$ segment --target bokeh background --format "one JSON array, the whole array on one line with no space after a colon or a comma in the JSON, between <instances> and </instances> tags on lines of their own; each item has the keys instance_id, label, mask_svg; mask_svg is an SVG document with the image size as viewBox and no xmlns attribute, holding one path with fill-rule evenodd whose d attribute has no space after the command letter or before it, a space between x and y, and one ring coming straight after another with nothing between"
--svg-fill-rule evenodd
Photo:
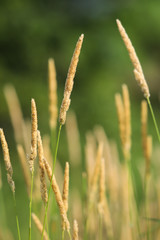
<instances>
[{"instance_id":1,"label":"bokeh background","mask_svg":"<svg viewBox=\"0 0 160 240\"><path fill-rule=\"evenodd\" d=\"M141 62L151 93L151 97L155 112L159 123L160 115L159 111L160 73L159 62L160 64L160 31L159 27L160 21L160 1L130 0L83 0L79 1L75 0L62 1L56 0L11 0L0 0L0 127L4 128L6 136L12 156L16 182L19 207L19 214L22 221L22 229L23 235L28 230L23 219L27 211L23 206L29 202L24 200L24 192L20 193L24 183L17 163L17 156L15 152L15 144L11 122L7 105L4 96L3 89L6 84L10 83L14 85L20 100L23 113L25 118L30 118L30 102L31 98L35 98L37 105L39 120L39 128L43 134L49 133L48 94L48 58L53 57L55 61L57 73L59 105L60 107L67 72L72 54L77 40L82 32L85 36L75 80L71 108L76 114L80 131L82 150L84 153L85 134L88 130L92 130L95 125L99 124L103 126L109 138L115 139L119 145L118 126L114 98L115 93L121 91L121 86L124 82L128 85L130 92L132 116L132 136L133 142L132 155L137 165L142 154L140 136L140 103L143 98L142 94L134 79L132 66L127 52L122 41L116 26L116 17L121 20L132 41ZM0 153L0 163L2 163L2 175L5 188L3 188L4 196L6 204L7 221L9 226L15 234L16 230L12 207L9 190L6 183L6 177L2 160L2 153ZM65 128L62 131L59 155L63 167L68 157ZM157 140L153 126L152 120L149 116L149 131L153 136L153 142L155 146ZM24 204L20 204L23 199ZM0 215L2 208L0 205Z\"/></svg>"}]
</instances>

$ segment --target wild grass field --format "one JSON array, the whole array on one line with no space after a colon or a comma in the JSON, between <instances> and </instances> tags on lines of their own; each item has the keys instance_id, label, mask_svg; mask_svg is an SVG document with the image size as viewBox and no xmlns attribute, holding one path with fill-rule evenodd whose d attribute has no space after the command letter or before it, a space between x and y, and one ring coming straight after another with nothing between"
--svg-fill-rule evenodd
<instances>
[{"instance_id":1,"label":"wild grass field","mask_svg":"<svg viewBox=\"0 0 160 240\"><path fill-rule=\"evenodd\" d=\"M111 240L128 239L160 239L160 202L159 185L160 181L159 172L159 162L160 146L152 145L152 137L148 129L148 115L152 117L154 127L160 144L160 137L159 130L152 106L152 96L140 63L134 48L121 22L117 20L118 29L128 52L133 66L133 73L144 98L140 103L139 124L141 131L141 139L137 139L142 147L143 159L136 165L137 161L132 156L132 135L132 116L130 96L130 90L125 83L119 87L119 93L115 92L115 108L117 112L117 125L119 129L119 141L108 138L104 126L97 125L91 130L86 133L84 146L81 146L80 136L81 132L79 128L76 113L70 110L70 104L75 101L71 96L74 86L74 79L78 63L81 58L80 54L86 39L82 33L77 42L69 68L66 80L63 97L60 109L58 109L58 102L57 87L55 59L48 59L48 79L49 117L48 121L50 134L43 135L39 126L40 119L38 102L32 97L31 102L31 117L24 118L16 90L13 85L9 84L4 87L4 93L13 127L15 140L15 151L9 151L10 147L6 136L7 128L0 129L0 137L2 148L0 158L4 160L0 167L0 203L1 207L0 220L0 239L4 240L21 239L71 239L75 240L82 239L86 240L93 239L98 240L107 239ZM61 135L65 128L66 132L67 146L70 160L66 158L61 161L59 152L65 150L66 146L62 146ZM14 169L18 170L18 175L23 176L23 182L18 183L21 179L16 180L14 176ZM6 197L13 199L10 205L6 206ZM6 195L4 187L10 189L10 194ZM85 167L82 163L83 153L84 148ZM84 108L84 118L88 116ZM7 218L11 212L11 219ZM14 158L14 167L11 165ZM65 162L64 167L61 162ZM26 229L22 231L22 226ZM8 182L6 186L6 178Z\"/></svg>"}]
</instances>

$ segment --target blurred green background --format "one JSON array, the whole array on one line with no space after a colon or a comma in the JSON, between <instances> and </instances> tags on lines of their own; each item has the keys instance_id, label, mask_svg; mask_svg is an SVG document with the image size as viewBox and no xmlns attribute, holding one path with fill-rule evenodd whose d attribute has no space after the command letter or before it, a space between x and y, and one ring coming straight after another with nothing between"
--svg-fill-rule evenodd
<instances>
[{"instance_id":1,"label":"blurred green background","mask_svg":"<svg viewBox=\"0 0 160 240\"><path fill-rule=\"evenodd\" d=\"M95 125L99 124L103 126L109 138L114 139L119 143L118 128L116 112L114 104L114 94L121 91L121 87L122 83L127 83L130 91L132 115L132 125L133 129L132 133L133 145L132 152L135 160L142 156L140 137L140 101L144 98L134 79L132 66L127 52L122 41L116 26L116 18L120 19L132 41L141 62L151 93L151 99L159 123L160 116L159 111L159 95L160 87L159 82L160 70L159 66L160 60L160 31L159 27L160 21L160 1L142 0L80 0L57 1L49 0L11 0L0 0L0 127L4 128L7 140L12 154L14 155L15 144L13 136L13 131L6 102L3 93L3 87L8 83L12 83L15 87L20 100L24 116L30 118L30 102L31 98L35 98L37 105L39 120L39 128L43 134L49 133L48 94L48 58L53 57L55 61L57 71L58 91L59 98L58 103L60 107L67 72L76 42L82 32L85 36L75 79L74 89L71 97L72 101L71 108L76 112L82 143L82 149L84 152L85 134L87 130L92 130ZM63 162L67 160L68 156L67 150L63 148L66 139L65 127L62 131L60 146L59 157ZM24 182L21 182L21 175L15 171L15 175L19 202L24 198L20 193ZM156 144L156 137L151 118L149 117L150 126L148 131L154 135L154 144ZM11 216L9 223L11 229L15 228L14 217ZM20 218L24 218L23 210L27 212L22 206L19 211ZM3 189L6 198L11 197L9 191ZM19 167L14 156L13 164L15 169ZM8 200L8 210L13 212ZM23 233L28 230L24 224L23 229ZM5 172L2 179L6 182ZM0 158L0 162L2 162L2 152ZM28 204L27 199L24 204Z\"/></svg>"}]
</instances>

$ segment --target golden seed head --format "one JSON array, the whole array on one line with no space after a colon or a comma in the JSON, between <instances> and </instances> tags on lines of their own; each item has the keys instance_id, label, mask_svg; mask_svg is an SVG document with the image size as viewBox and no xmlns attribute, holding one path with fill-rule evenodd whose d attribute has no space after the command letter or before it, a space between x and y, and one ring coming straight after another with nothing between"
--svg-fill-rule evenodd
<instances>
[{"instance_id":1,"label":"golden seed head","mask_svg":"<svg viewBox=\"0 0 160 240\"><path fill-rule=\"evenodd\" d=\"M70 97L73 88L74 80L73 82L75 75L77 66L79 59L79 57L83 41L84 35L82 34L79 38L78 42L77 42L75 50L73 54L69 68L65 85L64 95L61 106L60 110L59 121L61 125L64 125L66 120L66 114L69 108L71 100Z\"/></svg>"},{"instance_id":2,"label":"golden seed head","mask_svg":"<svg viewBox=\"0 0 160 240\"><path fill-rule=\"evenodd\" d=\"M44 158L43 149L42 142L41 138L40 131L37 132L38 136L38 152L39 164L40 176L40 180L41 184L40 186L41 196L44 203L45 205L48 201L47 187L46 183L45 178L45 171Z\"/></svg>"},{"instance_id":3,"label":"golden seed head","mask_svg":"<svg viewBox=\"0 0 160 240\"><path fill-rule=\"evenodd\" d=\"M64 177L63 192L63 193L62 197L64 205L66 212L68 211L68 202L69 188L69 164L67 161L66 163Z\"/></svg>"},{"instance_id":4,"label":"golden seed head","mask_svg":"<svg viewBox=\"0 0 160 240\"><path fill-rule=\"evenodd\" d=\"M17 143L22 143L23 141L23 123L24 125L23 115L21 109L21 108L17 94L15 89L11 84L7 84L4 88L4 93L7 103L9 110L10 115L12 124L13 125L14 133L15 138Z\"/></svg>"},{"instance_id":5,"label":"golden seed head","mask_svg":"<svg viewBox=\"0 0 160 240\"><path fill-rule=\"evenodd\" d=\"M142 143L143 150L145 157L146 155L146 146L147 142L146 144L147 140L147 118L148 112L147 103L144 99L141 103L141 127Z\"/></svg>"},{"instance_id":6,"label":"golden seed head","mask_svg":"<svg viewBox=\"0 0 160 240\"><path fill-rule=\"evenodd\" d=\"M51 129L55 129L57 125L58 110L57 105L57 88L56 71L55 64L53 59L51 57L48 61L48 67L49 77L48 75L49 83L49 105L50 121L50 127Z\"/></svg>"},{"instance_id":7,"label":"golden seed head","mask_svg":"<svg viewBox=\"0 0 160 240\"><path fill-rule=\"evenodd\" d=\"M79 239L78 234L78 224L76 220L74 220L73 227L73 240L78 240Z\"/></svg>"},{"instance_id":8,"label":"golden seed head","mask_svg":"<svg viewBox=\"0 0 160 240\"><path fill-rule=\"evenodd\" d=\"M66 163L64 176L63 191L62 198L66 213L67 213L68 209L68 203L69 187L69 164L67 161ZM62 225L62 229L65 229L65 223L63 220Z\"/></svg>"},{"instance_id":9,"label":"golden seed head","mask_svg":"<svg viewBox=\"0 0 160 240\"><path fill-rule=\"evenodd\" d=\"M149 89L143 74L142 74L135 69L134 68L134 72L135 78L137 82L140 87L142 92L143 92L145 98L149 98L150 96L150 94Z\"/></svg>"},{"instance_id":10,"label":"golden seed head","mask_svg":"<svg viewBox=\"0 0 160 240\"><path fill-rule=\"evenodd\" d=\"M29 161L29 165L31 172L34 171L34 160L36 159L37 153L37 132L38 126L37 113L36 104L34 99L32 99L31 102L31 153Z\"/></svg>"},{"instance_id":11,"label":"golden seed head","mask_svg":"<svg viewBox=\"0 0 160 240\"><path fill-rule=\"evenodd\" d=\"M118 118L119 124L120 137L122 146L123 154L125 159L128 160L130 159L131 139L131 121L130 104L129 93L127 85L123 84L122 87L123 101L120 94L116 94L115 96L115 100L117 111Z\"/></svg>"},{"instance_id":12,"label":"golden seed head","mask_svg":"<svg viewBox=\"0 0 160 240\"><path fill-rule=\"evenodd\" d=\"M132 63L134 67L134 72L135 78L139 86L140 86L145 98L149 98L150 96L149 89L147 83L145 79L141 65L134 48L124 28L119 20L116 20L118 28L125 45L127 49Z\"/></svg>"},{"instance_id":13,"label":"golden seed head","mask_svg":"<svg viewBox=\"0 0 160 240\"><path fill-rule=\"evenodd\" d=\"M121 95L118 93L116 94L115 95L115 101L117 112L118 119L119 125L120 137L122 145L123 147L125 144L125 122L124 111L124 107Z\"/></svg>"},{"instance_id":14,"label":"golden seed head","mask_svg":"<svg viewBox=\"0 0 160 240\"><path fill-rule=\"evenodd\" d=\"M68 232L70 229L70 224L67 217L65 208L62 198L59 187L58 185L55 177L53 173L53 179L52 176L52 171L46 159L44 158L45 169L46 169L49 180L51 181L51 177L52 179L52 187L55 197L56 201L60 211L60 213L62 220L62 226L64 227L63 230L65 230L65 226ZM63 224L64 222L65 224L65 225Z\"/></svg>"},{"instance_id":15,"label":"golden seed head","mask_svg":"<svg viewBox=\"0 0 160 240\"><path fill-rule=\"evenodd\" d=\"M147 117L148 113L147 102L144 100L142 100L141 105L141 123L146 124L147 124Z\"/></svg>"},{"instance_id":16,"label":"golden seed head","mask_svg":"<svg viewBox=\"0 0 160 240\"><path fill-rule=\"evenodd\" d=\"M9 150L7 142L4 134L3 129L0 129L0 137L2 148L4 158L5 166L7 173L7 179L11 189L14 194L15 192L15 184L12 177L13 173L13 171L10 159Z\"/></svg>"},{"instance_id":17,"label":"golden seed head","mask_svg":"<svg viewBox=\"0 0 160 240\"><path fill-rule=\"evenodd\" d=\"M130 158L131 139L131 118L130 114L131 116L130 109L130 102L129 93L127 85L123 84L122 87L123 99L124 105L124 109L125 125L125 144L124 148L126 155L127 158Z\"/></svg>"},{"instance_id":18,"label":"golden seed head","mask_svg":"<svg viewBox=\"0 0 160 240\"><path fill-rule=\"evenodd\" d=\"M118 20L116 20L119 31L121 36L128 51L130 58L135 69L137 69L138 72L143 73L143 71L140 63L134 48L131 41L128 36L125 30L120 21L121 20L116 19Z\"/></svg>"}]
</instances>

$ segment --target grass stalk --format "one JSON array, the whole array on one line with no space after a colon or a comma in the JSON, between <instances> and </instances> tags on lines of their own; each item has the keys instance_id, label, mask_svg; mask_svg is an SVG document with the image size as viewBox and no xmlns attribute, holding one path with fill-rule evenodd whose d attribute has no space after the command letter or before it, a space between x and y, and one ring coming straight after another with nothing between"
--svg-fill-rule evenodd
<instances>
[{"instance_id":1,"label":"grass stalk","mask_svg":"<svg viewBox=\"0 0 160 240\"><path fill-rule=\"evenodd\" d=\"M69 238L71 240L72 240L71 234L70 231L68 232Z\"/></svg>"},{"instance_id":2,"label":"grass stalk","mask_svg":"<svg viewBox=\"0 0 160 240\"><path fill-rule=\"evenodd\" d=\"M50 240L50 236L49 238L50 235L49 232L48 219L46 219L47 231L48 237Z\"/></svg>"},{"instance_id":3,"label":"grass stalk","mask_svg":"<svg viewBox=\"0 0 160 240\"><path fill-rule=\"evenodd\" d=\"M160 134L158 126L156 120L153 110L149 97L148 96L147 100L151 113L154 124L156 131L159 142L160 142Z\"/></svg>"},{"instance_id":4,"label":"grass stalk","mask_svg":"<svg viewBox=\"0 0 160 240\"><path fill-rule=\"evenodd\" d=\"M64 240L64 229L62 232L62 240Z\"/></svg>"},{"instance_id":5,"label":"grass stalk","mask_svg":"<svg viewBox=\"0 0 160 240\"><path fill-rule=\"evenodd\" d=\"M57 157L58 149L59 144L60 136L62 125L60 125L59 128L57 140L56 146L54 159L52 171L52 175L49 188L48 195L48 201L45 208L45 214L44 218L43 227L41 238L41 240L43 240L43 236L45 228L46 221L47 217L47 212L48 210L50 197L52 185L52 181L54 173L55 166Z\"/></svg>"},{"instance_id":6,"label":"grass stalk","mask_svg":"<svg viewBox=\"0 0 160 240\"><path fill-rule=\"evenodd\" d=\"M32 172L31 176L32 174L31 179L31 187L30 196L29 211L29 240L31 240L31 231L32 217L32 201L33 187L34 172L34 170L32 170Z\"/></svg>"},{"instance_id":7,"label":"grass stalk","mask_svg":"<svg viewBox=\"0 0 160 240\"><path fill-rule=\"evenodd\" d=\"M18 239L21 240L20 229L19 225L19 221L17 211L16 202L15 193L13 193L14 204L16 219L17 231L18 235Z\"/></svg>"},{"instance_id":8,"label":"grass stalk","mask_svg":"<svg viewBox=\"0 0 160 240\"><path fill-rule=\"evenodd\" d=\"M56 136L57 132L56 129L51 129L50 134L50 143L52 156L54 159L54 155L56 144Z\"/></svg>"}]
</instances>

